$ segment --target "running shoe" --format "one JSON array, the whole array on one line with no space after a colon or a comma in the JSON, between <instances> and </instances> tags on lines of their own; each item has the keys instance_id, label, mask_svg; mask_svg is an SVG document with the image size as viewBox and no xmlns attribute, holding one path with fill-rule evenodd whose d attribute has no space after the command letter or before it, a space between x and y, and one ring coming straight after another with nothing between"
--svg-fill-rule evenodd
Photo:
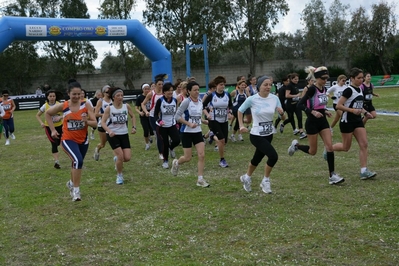
<instances>
[{"instance_id":1,"label":"running shoe","mask_svg":"<svg viewBox=\"0 0 399 266\"><path fill-rule=\"evenodd\" d=\"M376 176L377 175L376 172L372 172L368 170L370 169L366 169L366 171L360 174L360 179L363 180L369 179Z\"/></svg>"},{"instance_id":2,"label":"running shoe","mask_svg":"<svg viewBox=\"0 0 399 266\"><path fill-rule=\"evenodd\" d=\"M73 191L73 184L70 179L66 184L66 185L70 192L70 196L73 197L74 196Z\"/></svg>"},{"instance_id":3,"label":"running shoe","mask_svg":"<svg viewBox=\"0 0 399 266\"><path fill-rule=\"evenodd\" d=\"M223 168L229 167L228 166L228 165L225 159L223 159L219 162L219 166Z\"/></svg>"},{"instance_id":4,"label":"running shoe","mask_svg":"<svg viewBox=\"0 0 399 266\"><path fill-rule=\"evenodd\" d=\"M241 177L240 175L240 180L243 184L243 187L245 191L250 192L251 192L251 179L250 177L246 175L242 175Z\"/></svg>"},{"instance_id":5,"label":"running shoe","mask_svg":"<svg viewBox=\"0 0 399 266\"><path fill-rule=\"evenodd\" d=\"M232 142L236 142L235 136L233 133L230 137L230 138Z\"/></svg>"},{"instance_id":6,"label":"running shoe","mask_svg":"<svg viewBox=\"0 0 399 266\"><path fill-rule=\"evenodd\" d=\"M170 149L169 148L169 153L171 158L175 158L176 156L175 151Z\"/></svg>"},{"instance_id":7,"label":"running shoe","mask_svg":"<svg viewBox=\"0 0 399 266\"><path fill-rule=\"evenodd\" d=\"M260 186L263 192L267 194L271 194L272 193L271 188L270 181L267 181L263 179L261 183L260 182Z\"/></svg>"},{"instance_id":8,"label":"running shoe","mask_svg":"<svg viewBox=\"0 0 399 266\"><path fill-rule=\"evenodd\" d=\"M72 202L73 200L74 202L77 201L81 201L80 191L78 192L73 192Z\"/></svg>"},{"instance_id":9,"label":"running shoe","mask_svg":"<svg viewBox=\"0 0 399 266\"><path fill-rule=\"evenodd\" d=\"M159 159L162 160L164 160L164 158L163 154L160 153L159 155Z\"/></svg>"},{"instance_id":10,"label":"running shoe","mask_svg":"<svg viewBox=\"0 0 399 266\"><path fill-rule=\"evenodd\" d=\"M218 146L215 146L214 149L214 151L219 151L219 150Z\"/></svg>"},{"instance_id":11,"label":"running shoe","mask_svg":"<svg viewBox=\"0 0 399 266\"><path fill-rule=\"evenodd\" d=\"M284 125L282 122L280 125L280 130L279 128L281 134L282 132L283 134L284 129Z\"/></svg>"},{"instance_id":12,"label":"running shoe","mask_svg":"<svg viewBox=\"0 0 399 266\"><path fill-rule=\"evenodd\" d=\"M301 132L297 129L296 128L293 132L294 135L296 135L300 133Z\"/></svg>"},{"instance_id":13,"label":"running shoe","mask_svg":"<svg viewBox=\"0 0 399 266\"><path fill-rule=\"evenodd\" d=\"M303 132L301 132L299 137L300 139L304 139L307 138L307 134Z\"/></svg>"},{"instance_id":14,"label":"running shoe","mask_svg":"<svg viewBox=\"0 0 399 266\"><path fill-rule=\"evenodd\" d=\"M97 147L96 146L93 157L95 160L96 161L98 161L100 156L99 152Z\"/></svg>"},{"instance_id":15,"label":"running shoe","mask_svg":"<svg viewBox=\"0 0 399 266\"><path fill-rule=\"evenodd\" d=\"M55 163L54 166L54 168L59 169L61 168L59 163Z\"/></svg>"},{"instance_id":16,"label":"running shoe","mask_svg":"<svg viewBox=\"0 0 399 266\"><path fill-rule=\"evenodd\" d=\"M204 187L205 188L210 186L204 179L201 179L197 180L197 181L196 185L202 187Z\"/></svg>"},{"instance_id":17,"label":"running shoe","mask_svg":"<svg viewBox=\"0 0 399 266\"><path fill-rule=\"evenodd\" d=\"M164 161L162 165L162 166L164 169L168 169L169 168L168 161Z\"/></svg>"},{"instance_id":18,"label":"running shoe","mask_svg":"<svg viewBox=\"0 0 399 266\"><path fill-rule=\"evenodd\" d=\"M242 134L238 134L238 140L240 141L244 141L243 136L242 138Z\"/></svg>"},{"instance_id":19,"label":"running shoe","mask_svg":"<svg viewBox=\"0 0 399 266\"><path fill-rule=\"evenodd\" d=\"M298 150L298 146L297 148L298 141L295 139L294 139L291 144L289 148L288 149L288 154L291 156Z\"/></svg>"},{"instance_id":20,"label":"running shoe","mask_svg":"<svg viewBox=\"0 0 399 266\"><path fill-rule=\"evenodd\" d=\"M11 139L15 140L16 138L14 134L15 133L11 133L10 135Z\"/></svg>"},{"instance_id":21,"label":"running shoe","mask_svg":"<svg viewBox=\"0 0 399 266\"><path fill-rule=\"evenodd\" d=\"M329 179L329 183L330 185L337 184L341 183L345 181L344 178L343 178L338 175L334 173L333 173L331 177Z\"/></svg>"},{"instance_id":22,"label":"running shoe","mask_svg":"<svg viewBox=\"0 0 399 266\"><path fill-rule=\"evenodd\" d=\"M121 185L124 183L123 175L117 175L116 182L116 184Z\"/></svg>"},{"instance_id":23,"label":"running shoe","mask_svg":"<svg viewBox=\"0 0 399 266\"><path fill-rule=\"evenodd\" d=\"M147 143L145 146L145 150L149 150L150 148L150 143Z\"/></svg>"},{"instance_id":24,"label":"running shoe","mask_svg":"<svg viewBox=\"0 0 399 266\"><path fill-rule=\"evenodd\" d=\"M172 175L177 176L179 168L178 161L178 159L174 159L172 163L171 171Z\"/></svg>"},{"instance_id":25,"label":"running shoe","mask_svg":"<svg viewBox=\"0 0 399 266\"><path fill-rule=\"evenodd\" d=\"M95 137L94 133L91 133L90 135L90 139L93 140L95 139Z\"/></svg>"},{"instance_id":26,"label":"running shoe","mask_svg":"<svg viewBox=\"0 0 399 266\"><path fill-rule=\"evenodd\" d=\"M5 145L10 145L10 140L8 139L6 139Z\"/></svg>"}]
</instances>

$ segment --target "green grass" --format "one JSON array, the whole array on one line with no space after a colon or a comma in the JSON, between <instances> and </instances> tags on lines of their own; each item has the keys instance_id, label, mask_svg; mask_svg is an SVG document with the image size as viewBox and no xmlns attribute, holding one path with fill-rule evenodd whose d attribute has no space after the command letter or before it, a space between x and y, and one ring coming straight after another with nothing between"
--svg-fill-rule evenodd
<instances>
[{"instance_id":1,"label":"green grass","mask_svg":"<svg viewBox=\"0 0 399 266\"><path fill-rule=\"evenodd\" d=\"M360 181L359 176L358 146L355 140L349 153L336 153L336 171L347 179L341 186L328 185L326 162L322 158L322 142L319 140L318 154L314 157L298 152L292 157L287 156L287 148L293 137L288 126L283 134L276 134L273 143L279 154L279 160L271 174L273 194L265 195L258 187L262 177L265 158L253 175L253 193L243 191L239 178L244 172L255 149L244 134L245 142L227 143L226 158L231 167L222 170L218 165L218 155L210 144L206 146L206 160L205 177L212 187L205 189L196 186L196 157L195 153L192 161L182 166L177 178L161 167L154 145L145 153L141 129L131 137L133 159L125 165L125 185L116 185L111 149L108 145L102 152L99 163L92 159L94 147L98 140L92 141L85 162L81 186L82 202L72 202L65 184L69 177L69 160L61 150L61 170L54 169L49 143L34 117L37 111L20 111L15 114L16 138L9 146L4 146L4 137L0 142L1 177L0 248L0 265L399 265L399 250L398 155L398 117L382 116L368 122L367 127L369 143L369 168L379 174L374 180ZM378 89L387 110L398 111L396 100L389 90ZM340 137L336 126L333 138L338 143ZM177 156L182 154L181 148L176 149ZM376 98L375 105L378 110L380 103Z\"/></svg>"}]
</instances>

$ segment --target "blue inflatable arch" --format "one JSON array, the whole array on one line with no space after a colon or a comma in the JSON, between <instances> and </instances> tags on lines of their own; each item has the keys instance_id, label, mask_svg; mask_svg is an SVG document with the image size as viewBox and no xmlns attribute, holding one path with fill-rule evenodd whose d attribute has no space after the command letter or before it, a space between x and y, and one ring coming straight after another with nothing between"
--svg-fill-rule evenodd
<instances>
[{"instance_id":1,"label":"blue inflatable arch","mask_svg":"<svg viewBox=\"0 0 399 266\"><path fill-rule=\"evenodd\" d=\"M166 81L172 81L172 72L171 53L137 20L111 20L89 19L68 19L14 17L2 17L0 20L0 52L7 48L13 41L68 41L72 40L79 41L99 41L130 40L152 63L152 74L153 78L157 75L163 73L167 74Z\"/></svg>"}]
</instances>

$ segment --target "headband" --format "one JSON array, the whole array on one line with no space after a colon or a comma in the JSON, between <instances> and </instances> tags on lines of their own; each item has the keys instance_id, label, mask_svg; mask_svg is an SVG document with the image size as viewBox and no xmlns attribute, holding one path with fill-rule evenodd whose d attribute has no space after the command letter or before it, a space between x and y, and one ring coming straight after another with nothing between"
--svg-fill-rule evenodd
<instances>
[{"instance_id":1,"label":"headband","mask_svg":"<svg viewBox=\"0 0 399 266\"><path fill-rule=\"evenodd\" d=\"M143 84L141 88L144 89L146 87L150 87L150 85L146 83L144 84Z\"/></svg>"},{"instance_id":2,"label":"headband","mask_svg":"<svg viewBox=\"0 0 399 266\"><path fill-rule=\"evenodd\" d=\"M328 70L321 70L314 73L314 75L315 78L320 78L324 75L329 75L329 74Z\"/></svg>"},{"instance_id":3,"label":"headband","mask_svg":"<svg viewBox=\"0 0 399 266\"><path fill-rule=\"evenodd\" d=\"M114 97L118 92L122 92L123 94L123 90L122 89L118 89L114 91L112 95L112 98L114 98Z\"/></svg>"},{"instance_id":4,"label":"headband","mask_svg":"<svg viewBox=\"0 0 399 266\"><path fill-rule=\"evenodd\" d=\"M105 85L102 89L102 91L101 89L102 93L106 93L104 92L109 88L111 87L109 85Z\"/></svg>"},{"instance_id":5,"label":"headband","mask_svg":"<svg viewBox=\"0 0 399 266\"><path fill-rule=\"evenodd\" d=\"M265 75L263 76L261 76L261 77L257 79L257 88L261 88L260 87L264 81L264 80L269 79L271 78Z\"/></svg>"}]
</instances>

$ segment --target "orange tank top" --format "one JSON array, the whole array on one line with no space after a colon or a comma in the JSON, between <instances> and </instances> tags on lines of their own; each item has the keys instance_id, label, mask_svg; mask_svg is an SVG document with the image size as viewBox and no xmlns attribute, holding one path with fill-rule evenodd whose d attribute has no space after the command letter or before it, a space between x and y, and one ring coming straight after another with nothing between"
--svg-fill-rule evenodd
<instances>
[{"instance_id":1,"label":"orange tank top","mask_svg":"<svg viewBox=\"0 0 399 266\"><path fill-rule=\"evenodd\" d=\"M11 110L13 107L13 100L11 99L7 99L9 100L3 101L1 103L3 108L5 112L5 116L4 114L3 119L10 119L12 116Z\"/></svg>"},{"instance_id":2,"label":"orange tank top","mask_svg":"<svg viewBox=\"0 0 399 266\"><path fill-rule=\"evenodd\" d=\"M86 102L84 101L80 103L80 109L76 112L72 112L69 108L69 101L65 101L63 104L63 129L62 140L70 140L74 141L79 144L83 144L88 143L88 127L87 123L83 121L82 116L88 116L88 111L85 104Z\"/></svg>"}]
</instances>

